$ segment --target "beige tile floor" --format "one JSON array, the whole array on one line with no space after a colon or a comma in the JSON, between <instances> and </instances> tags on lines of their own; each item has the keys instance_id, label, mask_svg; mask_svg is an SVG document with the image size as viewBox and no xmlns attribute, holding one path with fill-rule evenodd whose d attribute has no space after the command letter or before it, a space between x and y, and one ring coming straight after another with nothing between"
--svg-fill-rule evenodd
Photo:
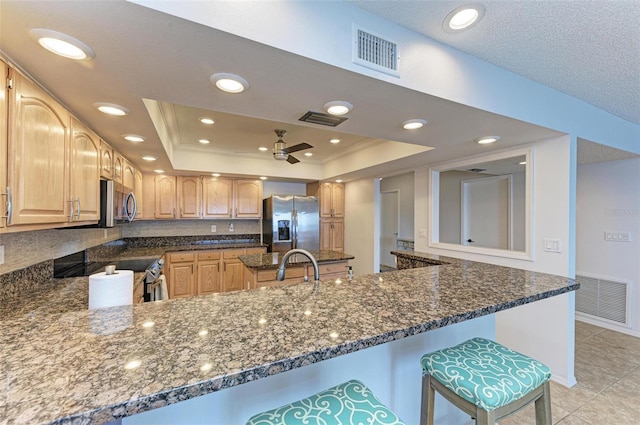
<instances>
[{"instance_id":1,"label":"beige tile floor","mask_svg":"<svg viewBox=\"0 0 640 425\"><path fill-rule=\"evenodd\" d=\"M578 383L570 389L551 381L551 391L553 424L563 425L640 425L640 338L635 337L576 321L576 332L575 376ZM500 425L535 425L535 416L533 404L521 411L500 421Z\"/></svg>"}]
</instances>

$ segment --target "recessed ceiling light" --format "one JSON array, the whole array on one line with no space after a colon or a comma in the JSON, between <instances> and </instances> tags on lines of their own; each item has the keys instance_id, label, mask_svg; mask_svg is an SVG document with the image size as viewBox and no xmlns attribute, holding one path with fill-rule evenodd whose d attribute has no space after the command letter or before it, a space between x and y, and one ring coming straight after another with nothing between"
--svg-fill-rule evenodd
<instances>
[{"instance_id":1,"label":"recessed ceiling light","mask_svg":"<svg viewBox=\"0 0 640 425\"><path fill-rule=\"evenodd\" d=\"M403 128L409 130L417 129L421 128L428 123L427 122L427 121L423 119L413 119L402 122L402 126Z\"/></svg>"},{"instance_id":2,"label":"recessed ceiling light","mask_svg":"<svg viewBox=\"0 0 640 425\"><path fill-rule=\"evenodd\" d=\"M486 136L479 139L477 139L477 143L482 144L490 144L495 142L501 138L498 136Z\"/></svg>"},{"instance_id":3,"label":"recessed ceiling light","mask_svg":"<svg viewBox=\"0 0 640 425\"><path fill-rule=\"evenodd\" d=\"M324 110L328 113L332 115L336 115L338 116L346 114L352 110L353 106L351 103L344 101L334 101L324 104Z\"/></svg>"},{"instance_id":4,"label":"recessed ceiling light","mask_svg":"<svg viewBox=\"0 0 640 425\"><path fill-rule=\"evenodd\" d=\"M526 161L522 161L518 163L520 164L518 165L526 165Z\"/></svg>"},{"instance_id":5,"label":"recessed ceiling light","mask_svg":"<svg viewBox=\"0 0 640 425\"><path fill-rule=\"evenodd\" d=\"M145 137L139 135L131 134L123 134L122 136L124 139L134 143L138 143L143 142L145 141Z\"/></svg>"},{"instance_id":6,"label":"recessed ceiling light","mask_svg":"<svg viewBox=\"0 0 640 425\"><path fill-rule=\"evenodd\" d=\"M30 36L36 40L42 47L53 53L66 58L77 60L90 60L94 58L95 54L93 50L89 46L77 39L66 34L51 30L45 29L33 29L29 31Z\"/></svg>"},{"instance_id":7,"label":"recessed ceiling light","mask_svg":"<svg viewBox=\"0 0 640 425\"><path fill-rule=\"evenodd\" d=\"M211 75L210 80L216 87L223 91L230 93L240 93L244 91L249 88L249 83L243 78L237 75L228 73L218 73Z\"/></svg>"},{"instance_id":8,"label":"recessed ceiling light","mask_svg":"<svg viewBox=\"0 0 640 425\"><path fill-rule=\"evenodd\" d=\"M485 12L484 6L480 4L471 4L465 5L456 8L449 13L443 22L443 29L447 32L453 33L465 30L469 28L481 20Z\"/></svg>"},{"instance_id":9,"label":"recessed ceiling light","mask_svg":"<svg viewBox=\"0 0 640 425\"><path fill-rule=\"evenodd\" d=\"M308 157L314 156L313 155L313 153L311 152L306 152L304 155Z\"/></svg>"},{"instance_id":10,"label":"recessed ceiling light","mask_svg":"<svg viewBox=\"0 0 640 425\"><path fill-rule=\"evenodd\" d=\"M205 144L205 145L210 143L211 142L207 139L200 139L197 141L201 144Z\"/></svg>"},{"instance_id":11,"label":"recessed ceiling light","mask_svg":"<svg viewBox=\"0 0 640 425\"><path fill-rule=\"evenodd\" d=\"M258 179L262 180L266 180L269 178L265 176L262 176Z\"/></svg>"},{"instance_id":12,"label":"recessed ceiling light","mask_svg":"<svg viewBox=\"0 0 640 425\"><path fill-rule=\"evenodd\" d=\"M218 173L212 173L211 175L214 177L220 177L220 174Z\"/></svg>"},{"instance_id":13,"label":"recessed ceiling light","mask_svg":"<svg viewBox=\"0 0 640 425\"><path fill-rule=\"evenodd\" d=\"M337 144L341 142L341 140L336 138L332 139L330 139L330 143L335 144Z\"/></svg>"},{"instance_id":14,"label":"recessed ceiling light","mask_svg":"<svg viewBox=\"0 0 640 425\"><path fill-rule=\"evenodd\" d=\"M146 161L155 161L156 159L155 157L151 156L143 156L142 159Z\"/></svg>"},{"instance_id":15,"label":"recessed ceiling light","mask_svg":"<svg viewBox=\"0 0 640 425\"><path fill-rule=\"evenodd\" d=\"M343 181L340 179L335 180L336 183L340 183Z\"/></svg>"},{"instance_id":16,"label":"recessed ceiling light","mask_svg":"<svg viewBox=\"0 0 640 425\"><path fill-rule=\"evenodd\" d=\"M165 171L161 169L155 169L154 172L160 174L164 173Z\"/></svg>"},{"instance_id":17,"label":"recessed ceiling light","mask_svg":"<svg viewBox=\"0 0 640 425\"><path fill-rule=\"evenodd\" d=\"M263 151L268 151L269 149L269 148L262 146L258 148L259 150L265 152Z\"/></svg>"},{"instance_id":18,"label":"recessed ceiling light","mask_svg":"<svg viewBox=\"0 0 640 425\"><path fill-rule=\"evenodd\" d=\"M116 116L123 116L128 114L129 110L123 106L111 103L101 102L97 102L92 105L103 113Z\"/></svg>"},{"instance_id":19,"label":"recessed ceiling light","mask_svg":"<svg viewBox=\"0 0 640 425\"><path fill-rule=\"evenodd\" d=\"M200 122L206 125L211 125L215 123L216 122L212 119L207 117L202 117L201 119L200 117Z\"/></svg>"}]
</instances>

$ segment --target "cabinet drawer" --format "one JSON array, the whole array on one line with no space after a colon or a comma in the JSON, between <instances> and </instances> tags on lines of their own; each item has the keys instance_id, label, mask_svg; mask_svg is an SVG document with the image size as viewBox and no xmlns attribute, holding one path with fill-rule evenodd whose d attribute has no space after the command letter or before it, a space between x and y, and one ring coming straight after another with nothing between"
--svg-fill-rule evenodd
<instances>
[{"instance_id":1,"label":"cabinet drawer","mask_svg":"<svg viewBox=\"0 0 640 425\"><path fill-rule=\"evenodd\" d=\"M238 258L238 256L243 255L244 255L245 250L243 249L238 249L234 250L223 250L222 253L222 257L225 259L231 259Z\"/></svg>"},{"instance_id":2,"label":"cabinet drawer","mask_svg":"<svg viewBox=\"0 0 640 425\"><path fill-rule=\"evenodd\" d=\"M340 274L346 277L347 273L347 262L338 262L340 263L321 264L319 265L320 277L322 280L324 275L333 274ZM313 275L313 267L308 265L308 269L311 276Z\"/></svg>"},{"instance_id":3,"label":"cabinet drawer","mask_svg":"<svg viewBox=\"0 0 640 425\"><path fill-rule=\"evenodd\" d=\"M257 276L257 282L273 281L277 280L276 279L277 273L277 269L272 269L268 270L262 270L258 271ZM295 278L302 278L305 274L305 267L296 267L294 268L287 268L285 274L286 279Z\"/></svg>"},{"instance_id":4,"label":"cabinet drawer","mask_svg":"<svg viewBox=\"0 0 640 425\"><path fill-rule=\"evenodd\" d=\"M221 253L220 251L209 251L205 252L198 252L197 256L198 260L216 260L220 259Z\"/></svg>"},{"instance_id":5,"label":"cabinet drawer","mask_svg":"<svg viewBox=\"0 0 640 425\"><path fill-rule=\"evenodd\" d=\"M170 263L179 262L190 262L195 261L195 253L193 252L179 252L175 253L170 253L169 256L169 261Z\"/></svg>"},{"instance_id":6,"label":"cabinet drawer","mask_svg":"<svg viewBox=\"0 0 640 425\"><path fill-rule=\"evenodd\" d=\"M255 254L259 254L266 253L266 247L257 247L255 248L247 248L246 250L246 254L248 255Z\"/></svg>"}]
</instances>

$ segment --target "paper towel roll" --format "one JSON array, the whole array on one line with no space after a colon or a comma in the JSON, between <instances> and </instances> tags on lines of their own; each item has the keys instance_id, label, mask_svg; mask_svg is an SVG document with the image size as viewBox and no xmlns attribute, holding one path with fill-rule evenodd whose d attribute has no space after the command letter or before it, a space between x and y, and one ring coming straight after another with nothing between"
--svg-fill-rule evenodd
<instances>
[{"instance_id":1,"label":"paper towel roll","mask_svg":"<svg viewBox=\"0 0 640 425\"><path fill-rule=\"evenodd\" d=\"M112 274L108 275L104 272L97 273L89 276L89 309L93 309L117 306L126 305L131 305L133 302L133 289L134 273L130 270L117 270Z\"/></svg>"}]
</instances>

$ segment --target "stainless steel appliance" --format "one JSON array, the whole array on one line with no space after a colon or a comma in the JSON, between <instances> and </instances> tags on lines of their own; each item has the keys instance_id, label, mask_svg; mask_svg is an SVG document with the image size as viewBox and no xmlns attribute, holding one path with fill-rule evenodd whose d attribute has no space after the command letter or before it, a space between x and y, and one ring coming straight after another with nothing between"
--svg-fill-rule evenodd
<instances>
[{"instance_id":1,"label":"stainless steel appliance","mask_svg":"<svg viewBox=\"0 0 640 425\"><path fill-rule=\"evenodd\" d=\"M135 218L137 211L137 204L135 196L133 192L122 185L110 180L101 180L100 185L100 203L101 212L98 227L112 227L116 224L123 223L129 223Z\"/></svg>"},{"instance_id":2,"label":"stainless steel appliance","mask_svg":"<svg viewBox=\"0 0 640 425\"><path fill-rule=\"evenodd\" d=\"M313 196L279 195L273 195L263 200L263 240L269 247L269 252L285 252L295 248L315 251L319 251L319 212L318 199Z\"/></svg>"}]
</instances>

